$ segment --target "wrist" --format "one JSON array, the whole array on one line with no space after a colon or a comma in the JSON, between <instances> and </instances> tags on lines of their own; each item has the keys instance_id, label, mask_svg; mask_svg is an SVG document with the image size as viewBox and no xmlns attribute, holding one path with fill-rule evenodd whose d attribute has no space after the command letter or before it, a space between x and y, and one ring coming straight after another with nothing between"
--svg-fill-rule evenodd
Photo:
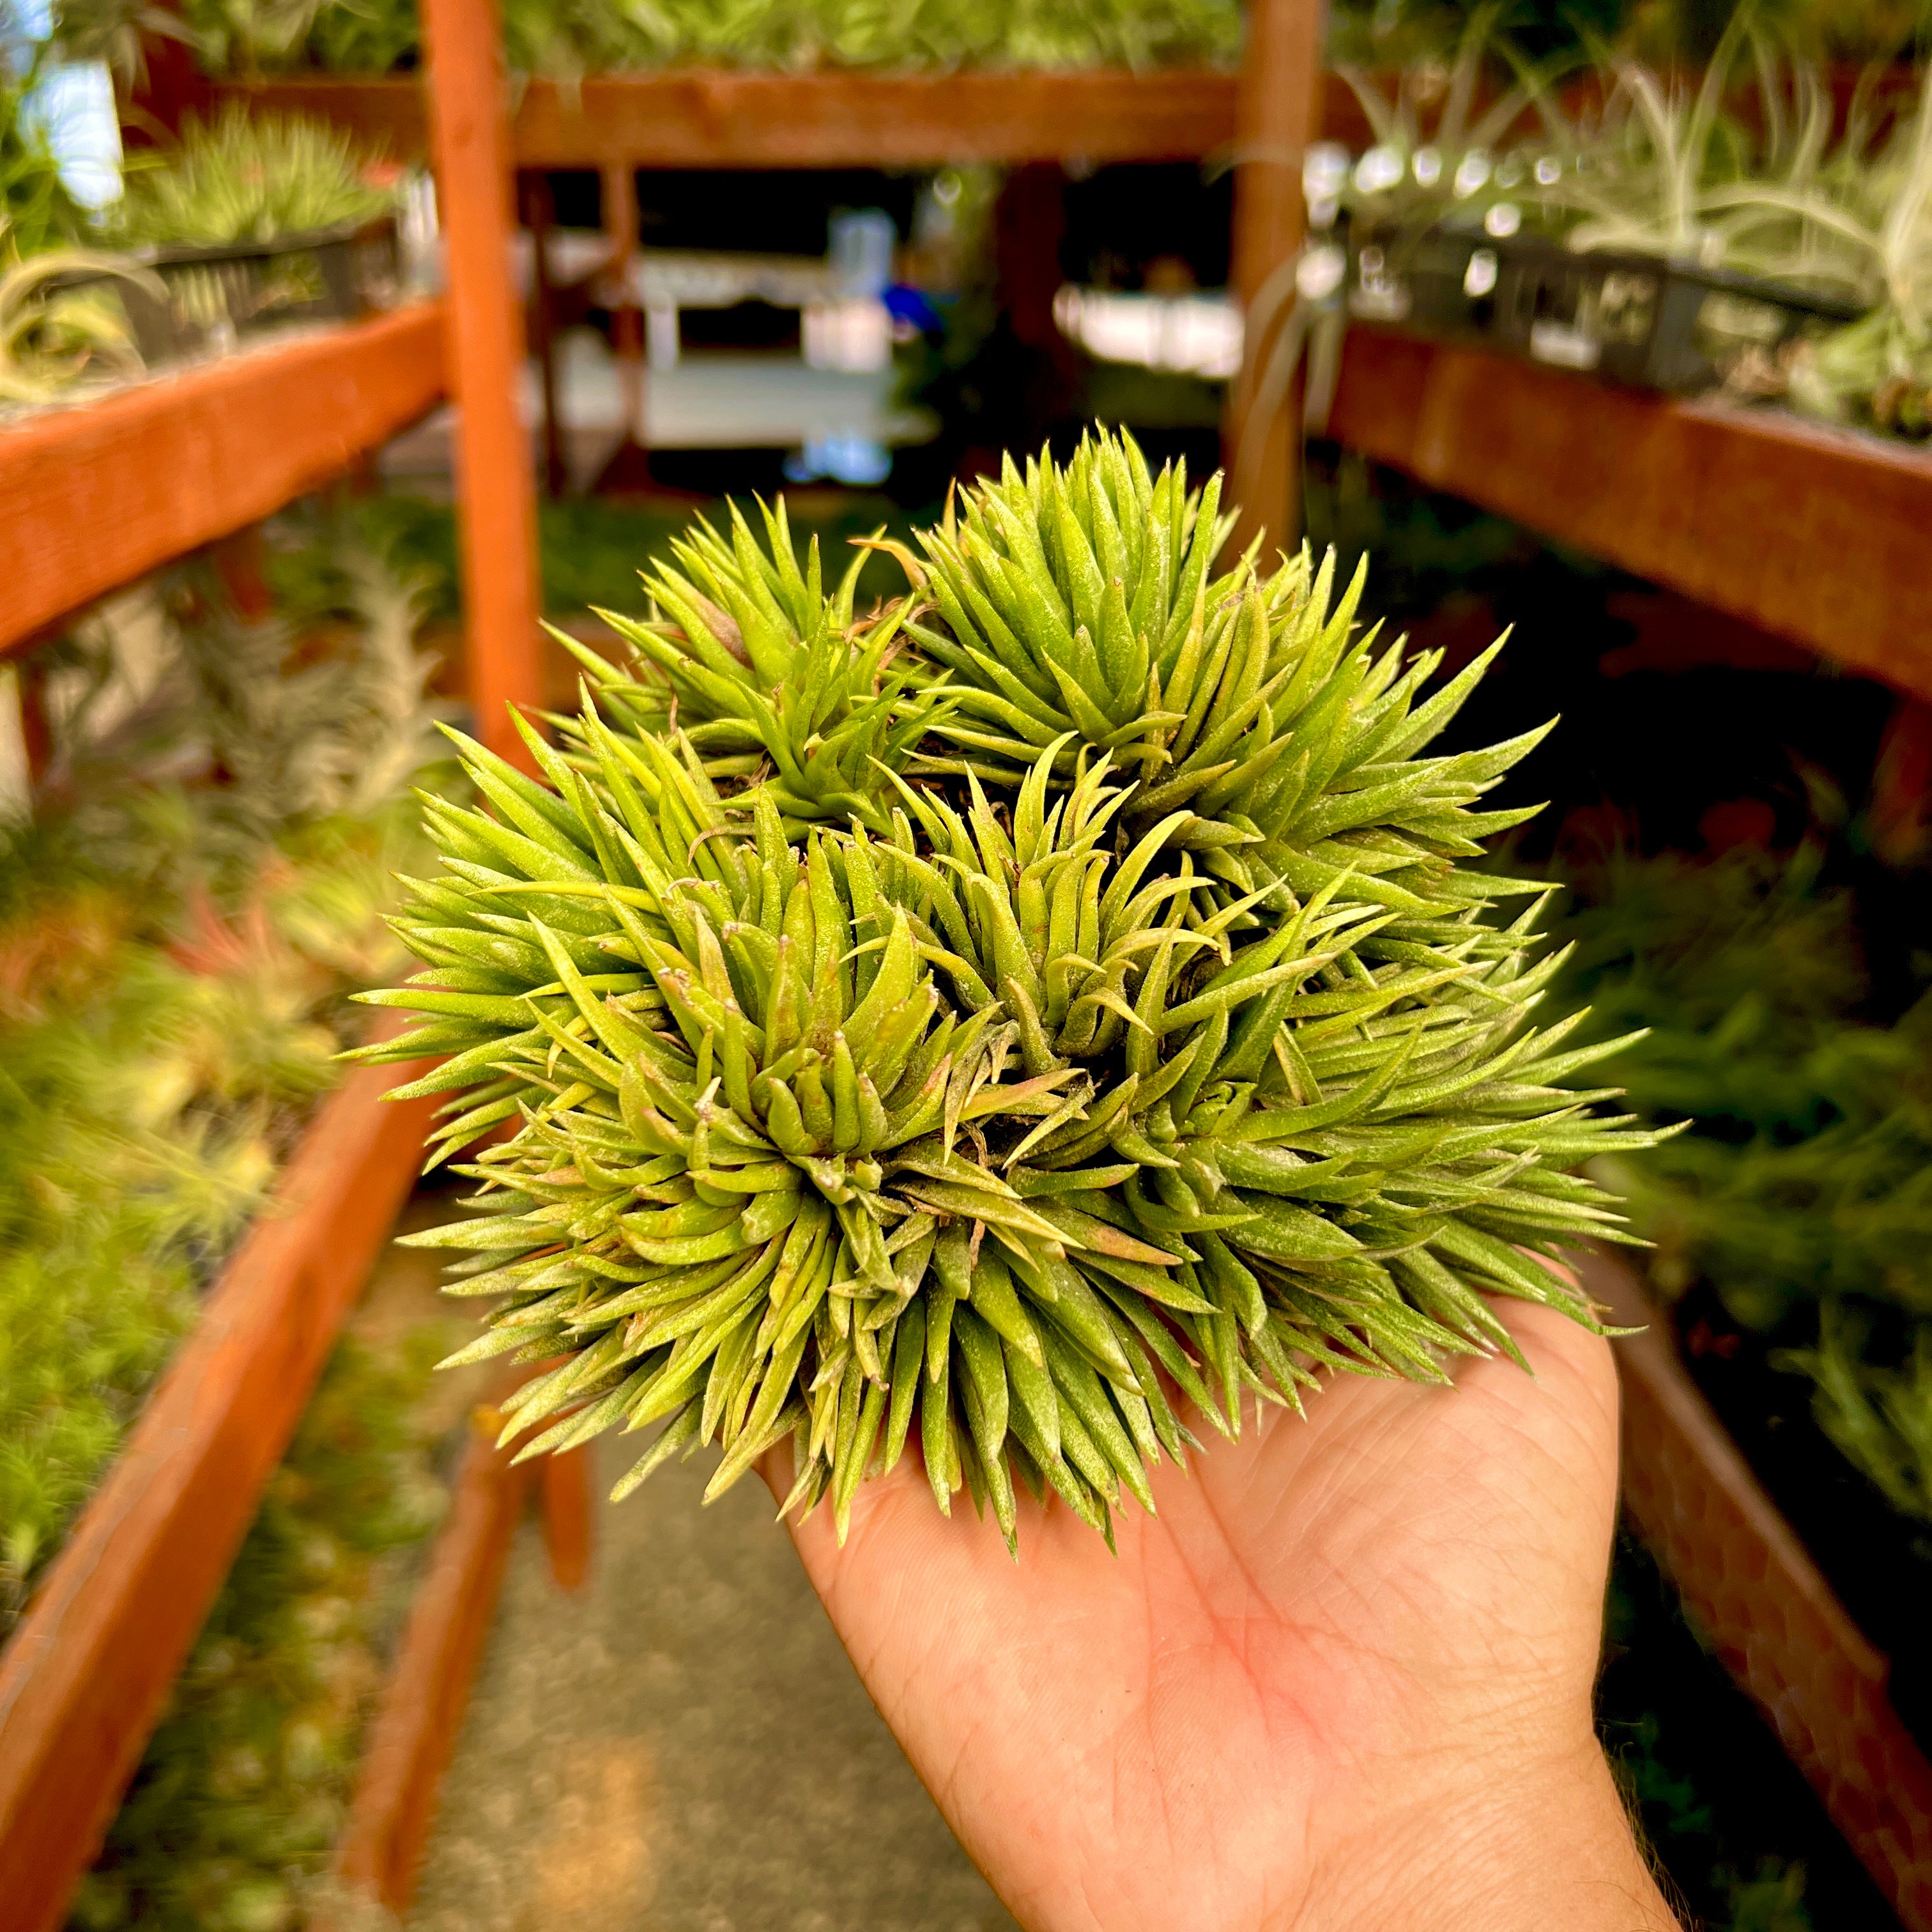
<instances>
[{"instance_id":1,"label":"wrist","mask_svg":"<svg viewBox=\"0 0 1932 1932\"><path fill-rule=\"evenodd\" d=\"M1291 1921L1295 1932L1439 1932L1443 1927L1480 1926L1484 1932L1544 1932L1559 1924L1568 1932L1679 1932L1646 1862L1599 1745L1588 1732L1568 1747L1522 1756L1450 1752L1398 1779L1363 1780L1384 1787L1367 1812L1311 1848L1309 1887Z\"/></svg>"}]
</instances>

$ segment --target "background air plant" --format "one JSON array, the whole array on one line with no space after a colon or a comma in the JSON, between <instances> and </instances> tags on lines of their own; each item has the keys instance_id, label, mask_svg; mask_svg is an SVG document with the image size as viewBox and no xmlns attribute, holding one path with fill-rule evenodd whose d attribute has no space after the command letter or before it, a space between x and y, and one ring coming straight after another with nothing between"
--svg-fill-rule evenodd
<instances>
[{"instance_id":1,"label":"background air plant","mask_svg":"<svg viewBox=\"0 0 1932 1932\"><path fill-rule=\"evenodd\" d=\"M324 123L296 116L254 114L233 103L211 124L190 118L184 124L180 145L154 166L130 170L122 200L112 212L112 232L122 244L263 242L370 219L388 208L390 196L366 178L366 162L348 136Z\"/></svg>"},{"instance_id":2,"label":"background air plant","mask_svg":"<svg viewBox=\"0 0 1932 1932\"><path fill-rule=\"evenodd\" d=\"M1876 244L1864 223L1873 197L1873 151L1880 123L1871 94L1880 69L1868 70L1855 93L1842 133L1833 141L1834 101L1824 74L1813 63L1785 57L1759 28L1753 10L1738 10L1693 90L1628 56L1604 57L1606 101L1594 124L1576 126L1564 164L1532 190L1545 218L1563 230L1570 248L1649 254L1701 268L1731 269L1861 304L1876 299L1881 284ZM1754 132L1726 104L1746 69L1755 95Z\"/></svg>"},{"instance_id":3,"label":"background air plant","mask_svg":"<svg viewBox=\"0 0 1932 1932\"><path fill-rule=\"evenodd\" d=\"M1513 235L1524 220L1523 191L1558 167L1546 148L1567 149L1568 134L1549 88L1557 68L1533 69L1496 30L1502 8L1487 5L1472 13L1456 38L1451 61L1415 60L1399 73L1392 99L1372 74L1349 62L1337 67L1368 119L1375 140L1359 158L1333 142L1313 145L1303 163L1311 237L1299 257L1276 270L1256 293L1246 319L1262 369L1243 434L1262 434L1306 361L1304 422L1319 434L1332 401L1349 308L1384 290L1392 302L1385 320L1400 320L1408 312L1406 277L1433 224ZM1516 78L1478 114L1475 106L1486 76L1506 65ZM1498 148L1533 112L1544 126L1545 140Z\"/></svg>"},{"instance_id":4,"label":"background air plant","mask_svg":"<svg viewBox=\"0 0 1932 1932\"><path fill-rule=\"evenodd\" d=\"M80 248L56 248L24 259L10 259L12 232L0 229L0 403L21 404L46 401L89 379L114 380L140 373L144 365L119 304L99 282L79 287L62 287L63 277L109 275L159 293L159 285L150 272L129 266L112 256Z\"/></svg>"},{"instance_id":5,"label":"background air plant","mask_svg":"<svg viewBox=\"0 0 1932 1932\"><path fill-rule=\"evenodd\" d=\"M1013 1536L1015 1483L1057 1494L1104 1531L1123 1490L1150 1506L1148 1467L1192 1440L1169 1390L1232 1435L1247 1394L1296 1406L1325 1370L1442 1378L1443 1354L1511 1348L1483 1289L1591 1314L1525 1252L1617 1226L1604 1197L1568 1171L1591 1151L1648 1142L1558 1084L1610 1046L1573 1051L1532 1018L1555 962L1528 964L1535 908L1504 924L1489 904L1534 889L1457 865L1522 814L1468 808L1539 734L1490 752L1421 756L1481 674L1480 664L1419 704L1433 663L1362 638L1307 559L1210 575L1221 534L1214 494L1148 471L1131 441L1103 437L974 490L904 558L916 585L901 622L916 655L911 674L847 692L854 720L946 700L900 772L874 764L862 814L824 812L794 843L775 785L750 772L714 782L698 746L606 674L559 752L526 732L542 783L466 745L478 808L429 803L444 876L416 884L398 930L429 969L372 1001L427 1015L416 1030L363 1057L448 1056L410 1091L448 1094L437 1160L510 1124L516 1131L465 1166L487 1217L418 1238L468 1250L454 1292L506 1297L459 1358L564 1358L518 1392L509 1434L541 1427L525 1454L665 1422L621 1490L687 1444L722 1444L714 1492L789 1437L800 1507L828 1494L842 1531L860 1480L899 1460L915 1423L940 1506L963 1488ZM709 553L713 590L748 601L783 565L720 542ZM694 606L681 622L686 645L718 624ZM808 738L772 758L809 770Z\"/></svg>"},{"instance_id":6,"label":"background air plant","mask_svg":"<svg viewBox=\"0 0 1932 1932\"><path fill-rule=\"evenodd\" d=\"M305 1113L334 1078L344 990L398 968L394 943L380 922L418 836L406 800L367 795L368 775L380 767L400 781L394 747L406 743L412 770L425 751L424 712L403 703L425 668L395 634L412 608L406 586L374 583L368 554L350 549L331 568L365 588L368 657L337 656L336 699L350 700L350 720L326 720L330 735L358 730L368 766L338 772L321 794L299 798L274 784L181 784L179 772L206 765L210 707L183 674L178 706L162 707L147 762L105 758L85 742L88 706L64 716L57 770L75 784L74 802L44 796L34 819L0 826L0 1628L9 1623L94 1484L231 1244L260 1207ZM373 717L355 718L356 694L367 694Z\"/></svg>"},{"instance_id":7,"label":"background air plant","mask_svg":"<svg viewBox=\"0 0 1932 1932\"><path fill-rule=\"evenodd\" d=\"M1932 1505L1932 1439L1926 1432L1928 1334L1932 1334L1932 1008L1922 1000L1888 1027L1860 1014L1867 989L1845 896L1816 890L1814 861L1804 854L1789 864L1745 855L1713 863L1622 859L1586 883L1594 904L1564 922L1576 948L1556 997L1594 1001L1591 1030L1648 1024L1646 1035L1607 1064L1641 1114L1657 1123L1689 1122L1684 1136L1606 1176L1628 1196L1636 1226L1657 1244L1651 1274L1672 1294L1708 1278L1732 1317L1753 1329L1798 1345L1773 1359L1814 1379L1814 1413L1827 1435L1899 1507L1924 1515Z\"/></svg>"},{"instance_id":8,"label":"background air plant","mask_svg":"<svg viewBox=\"0 0 1932 1932\"><path fill-rule=\"evenodd\" d=\"M1836 232L1860 252L1882 297L1872 312L1798 354L1790 372L1789 395L1798 409L1828 419L1868 421L1878 427L1920 436L1932 432L1932 87L1922 81L1916 112L1903 118L1876 162L1859 180L1863 219L1834 205L1831 212Z\"/></svg>"}]
</instances>

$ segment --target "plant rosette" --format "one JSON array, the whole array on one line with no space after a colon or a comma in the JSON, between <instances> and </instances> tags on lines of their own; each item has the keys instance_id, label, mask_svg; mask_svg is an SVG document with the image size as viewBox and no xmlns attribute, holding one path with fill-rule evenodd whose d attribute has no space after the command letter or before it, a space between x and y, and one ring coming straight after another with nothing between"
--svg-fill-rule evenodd
<instances>
[{"instance_id":1,"label":"plant rosette","mask_svg":"<svg viewBox=\"0 0 1932 1932\"><path fill-rule=\"evenodd\" d=\"M463 1250L452 1292L499 1300L465 1359L562 1360L519 1390L507 1429L532 1454L663 1424L620 1494L680 1450L721 1444L714 1496L789 1438L800 1510L827 1496L842 1534L860 1482L918 1442L938 1506L964 1490L1014 1538L1017 1482L1108 1532L1123 1491L1150 1508L1150 1466L1184 1456L1202 1426L1234 1436L1249 1397L1298 1408L1335 1371L1446 1381L1445 1357L1515 1349L1489 1297L1526 1297L1596 1327L1593 1311L1543 1264L1566 1240L1624 1238L1612 1202L1573 1168L1652 1136L1566 1082L1615 1042L1574 1051L1534 1016L1557 959L1536 958L1540 887L1467 865L1534 810L1475 808L1541 731L1486 749L1427 756L1494 652L1424 698L1437 660L1356 631L1358 594L1302 556L1210 574L1228 524L1177 468L1151 476L1131 440L1103 436L970 490L901 558L910 592L866 616L795 556L781 506L766 531L696 530L647 580L650 617L608 616L636 653L622 670L584 651L586 702L555 748L524 728L538 779L465 742L477 808L428 801L442 875L415 883L398 930L428 969L369 1000L423 1016L363 1058L441 1058L406 1094L448 1095L431 1162L497 1136L465 1166L481 1218L412 1239Z\"/></svg>"}]
</instances>

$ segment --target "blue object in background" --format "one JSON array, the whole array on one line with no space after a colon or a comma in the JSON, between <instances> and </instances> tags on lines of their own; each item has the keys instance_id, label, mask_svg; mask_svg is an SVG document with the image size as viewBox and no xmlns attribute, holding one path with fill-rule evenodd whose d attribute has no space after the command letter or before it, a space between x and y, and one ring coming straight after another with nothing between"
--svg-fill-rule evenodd
<instances>
[{"instance_id":1,"label":"blue object in background","mask_svg":"<svg viewBox=\"0 0 1932 1932\"><path fill-rule=\"evenodd\" d=\"M782 467L787 480L798 484L829 479L852 487L874 487L884 482L890 473L892 460L890 450L876 440L854 434L842 433L808 440L802 449L784 458Z\"/></svg>"},{"instance_id":2,"label":"blue object in background","mask_svg":"<svg viewBox=\"0 0 1932 1932\"><path fill-rule=\"evenodd\" d=\"M894 322L921 334L936 337L943 332L943 321L932 299L924 290L909 285L895 284L885 288L880 298Z\"/></svg>"}]
</instances>

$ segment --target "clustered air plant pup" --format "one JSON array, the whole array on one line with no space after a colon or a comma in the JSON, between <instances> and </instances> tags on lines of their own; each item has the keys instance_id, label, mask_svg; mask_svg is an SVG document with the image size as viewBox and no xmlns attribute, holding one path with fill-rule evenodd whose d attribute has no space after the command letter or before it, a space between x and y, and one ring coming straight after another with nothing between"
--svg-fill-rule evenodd
<instances>
[{"instance_id":1,"label":"clustered air plant pup","mask_svg":"<svg viewBox=\"0 0 1932 1932\"><path fill-rule=\"evenodd\" d=\"M1586 1059L1533 1016L1556 959L1532 964L1538 887L1466 867L1527 811L1475 808L1540 732L1486 750L1426 756L1490 659L1423 696L1437 661L1356 632L1360 579L1342 597L1304 553L1268 573L1252 553L1212 575L1229 524L1178 467L1152 477L1132 440L1104 436L970 490L901 558L910 591L868 616L796 560L782 508L724 536L701 524L648 579L652 618L610 617L635 652L626 672L586 652L586 701L556 748L526 731L543 783L464 743L478 808L428 800L442 876L416 884L399 929L428 970L369 1000L426 1016L368 1058L442 1058L401 1094L448 1094L432 1161L514 1126L466 1166L483 1216L414 1239L464 1250L453 1292L497 1299L484 1336L456 1359L560 1360L512 1398L512 1434L542 1424L526 1454L663 1424L618 1493L686 1445L722 1444L714 1495L789 1437L800 1510L828 1496L842 1534L860 1480L897 1464L916 1430L938 1507L964 1491L1014 1538L1016 1480L1107 1533L1123 1490L1150 1509L1148 1467L1191 1446L1190 1423L1234 1436L1247 1396L1296 1408L1334 1370L1444 1381L1446 1357L1514 1348L1485 1295L1517 1295L1595 1318L1534 1256L1620 1222L1579 1163L1650 1138L1568 1083Z\"/></svg>"}]
</instances>

